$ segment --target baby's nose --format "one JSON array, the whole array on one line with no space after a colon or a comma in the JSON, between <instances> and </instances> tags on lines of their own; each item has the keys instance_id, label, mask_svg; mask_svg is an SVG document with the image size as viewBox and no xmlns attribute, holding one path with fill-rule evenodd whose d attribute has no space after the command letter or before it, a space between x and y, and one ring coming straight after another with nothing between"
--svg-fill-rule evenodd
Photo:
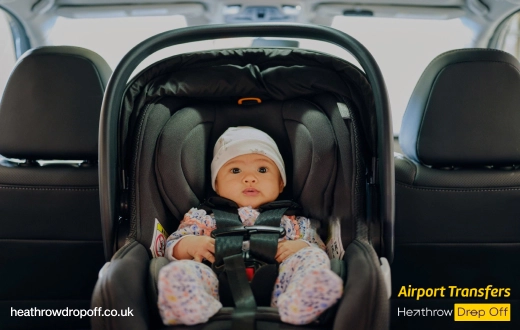
<instances>
[{"instance_id":1,"label":"baby's nose","mask_svg":"<svg viewBox=\"0 0 520 330\"><path fill-rule=\"evenodd\" d=\"M256 183L257 181L256 177L252 175L246 175L244 178L244 182L247 183Z\"/></svg>"}]
</instances>

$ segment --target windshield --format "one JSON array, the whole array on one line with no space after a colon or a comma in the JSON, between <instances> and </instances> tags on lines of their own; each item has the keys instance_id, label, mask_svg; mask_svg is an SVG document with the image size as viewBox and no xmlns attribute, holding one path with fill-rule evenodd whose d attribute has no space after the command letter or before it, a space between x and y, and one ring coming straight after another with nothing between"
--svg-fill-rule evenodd
<instances>
[{"instance_id":1,"label":"windshield","mask_svg":"<svg viewBox=\"0 0 520 330\"><path fill-rule=\"evenodd\" d=\"M419 77L431 60L444 51L471 46L473 35L472 31L464 25L460 19L441 20L425 19L338 16L333 19L332 27L347 33L362 43L372 54L379 65L386 82L392 111L394 134L398 134L404 112L412 91ZM187 26L184 16L172 16L101 18L69 18L59 17L49 34L47 43L53 45L73 45L93 50L106 59L110 66L114 69L119 61L131 48L150 36L169 30ZM218 48L251 47L252 38L210 40L171 47L151 56L138 67L134 73L139 71L155 61L170 55L201 50ZM338 47L318 41L306 40L298 40L299 47L324 52L344 58L358 65L350 55Z\"/></svg>"}]
</instances>

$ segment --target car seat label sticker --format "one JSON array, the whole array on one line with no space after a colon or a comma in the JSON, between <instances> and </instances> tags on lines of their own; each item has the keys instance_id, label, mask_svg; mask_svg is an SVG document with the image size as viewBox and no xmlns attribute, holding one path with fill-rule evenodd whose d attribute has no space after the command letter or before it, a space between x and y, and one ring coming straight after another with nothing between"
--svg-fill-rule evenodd
<instances>
[{"instance_id":1,"label":"car seat label sticker","mask_svg":"<svg viewBox=\"0 0 520 330\"><path fill-rule=\"evenodd\" d=\"M168 235L164 228L163 227L160 223L157 218L155 218L154 229L154 233L150 249L154 258L157 257L163 257L165 254L165 249L166 239Z\"/></svg>"}]
</instances>

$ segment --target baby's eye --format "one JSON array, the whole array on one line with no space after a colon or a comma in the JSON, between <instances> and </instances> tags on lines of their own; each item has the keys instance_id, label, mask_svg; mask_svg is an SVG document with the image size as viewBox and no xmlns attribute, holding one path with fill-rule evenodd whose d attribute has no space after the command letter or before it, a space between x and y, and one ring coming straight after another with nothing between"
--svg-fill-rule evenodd
<instances>
[{"instance_id":1,"label":"baby's eye","mask_svg":"<svg viewBox=\"0 0 520 330\"><path fill-rule=\"evenodd\" d=\"M238 168L232 168L231 171L231 173L236 174L240 173L242 171Z\"/></svg>"},{"instance_id":2,"label":"baby's eye","mask_svg":"<svg viewBox=\"0 0 520 330\"><path fill-rule=\"evenodd\" d=\"M263 173L267 173L268 171L269 170L265 167L260 167L258 170L258 172Z\"/></svg>"}]
</instances>

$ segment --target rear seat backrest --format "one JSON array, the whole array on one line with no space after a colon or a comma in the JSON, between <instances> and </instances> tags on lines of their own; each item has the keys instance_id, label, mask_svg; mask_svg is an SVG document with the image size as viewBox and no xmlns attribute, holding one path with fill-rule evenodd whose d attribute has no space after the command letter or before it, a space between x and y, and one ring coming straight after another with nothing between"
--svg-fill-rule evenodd
<instances>
[{"instance_id":1,"label":"rear seat backrest","mask_svg":"<svg viewBox=\"0 0 520 330\"><path fill-rule=\"evenodd\" d=\"M472 302L450 297L448 290L445 298L431 298L419 300L396 298L402 286L418 288L436 288L454 286L465 288L481 288L490 285L500 288L511 288L512 296L504 300L494 298L493 302L515 302L513 315L519 314L520 242L520 171L518 167L520 163L520 65L515 58L504 52L487 49L464 49L445 53L432 61L421 77L413 93L404 117L400 137L400 144L406 156L398 155L395 160L396 182L395 258L392 267L393 289L392 325L394 329L404 329L408 326L414 329L439 328L447 322L441 317L415 318L397 317L397 308L440 308L453 309L453 302ZM478 328L474 323L468 329ZM486 302L481 298L475 298L479 302Z\"/></svg>"},{"instance_id":2,"label":"rear seat backrest","mask_svg":"<svg viewBox=\"0 0 520 330\"><path fill-rule=\"evenodd\" d=\"M90 328L89 319L76 317L11 317L10 309L37 309L89 308L91 296L98 272L104 262L99 206L97 159L99 115L105 86L111 73L109 66L99 55L82 48L60 46L39 48L29 51L19 61L9 79L0 106L0 154L4 157L0 163L0 270L0 309L5 312L0 315L1 326L27 328L37 326L43 328ZM36 160L71 160L76 162L51 162L41 165ZM8 158L27 160L21 164Z\"/></svg>"}]
</instances>

